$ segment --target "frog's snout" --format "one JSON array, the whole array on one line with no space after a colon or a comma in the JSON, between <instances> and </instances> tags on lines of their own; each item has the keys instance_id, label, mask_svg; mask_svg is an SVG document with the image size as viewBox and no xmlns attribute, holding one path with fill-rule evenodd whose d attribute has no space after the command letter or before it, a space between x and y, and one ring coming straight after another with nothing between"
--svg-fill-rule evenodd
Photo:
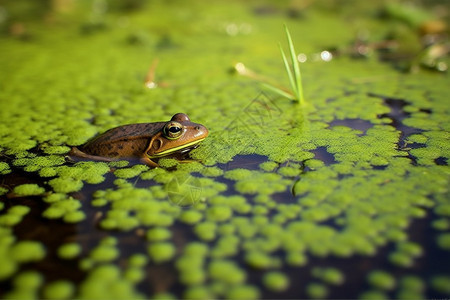
<instances>
[{"instance_id":1,"label":"frog's snout","mask_svg":"<svg viewBox=\"0 0 450 300\"><path fill-rule=\"evenodd\" d=\"M199 139L203 139L207 137L209 133L208 129L204 126L199 124L195 126L194 129L196 132L194 134L195 138Z\"/></svg>"}]
</instances>

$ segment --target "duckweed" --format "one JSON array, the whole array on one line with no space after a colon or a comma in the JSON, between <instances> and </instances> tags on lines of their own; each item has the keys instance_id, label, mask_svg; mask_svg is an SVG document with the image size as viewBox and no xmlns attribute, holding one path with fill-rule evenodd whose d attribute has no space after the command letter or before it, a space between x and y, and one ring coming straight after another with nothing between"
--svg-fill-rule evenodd
<instances>
[{"instance_id":1,"label":"duckweed","mask_svg":"<svg viewBox=\"0 0 450 300\"><path fill-rule=\"evenodd\" d=\"M204 222L196 225L194 228L195 233L197 234L200 239L207 241L213 240L216 236L216 232L217 228L216 224L212 222Z\"/></svg>"},{"instance_id":2,"label":"duckweed","mask_svg":"<svg viewBox=\"0 0 450 300\"><path fill-rule=\"evenodd\" d=\"M140 294L134 291L133 287L129 281L123 279L123 277L119 269L115 266L106 264L97 267L90 272L88 277L81 283L79 295L80 298L105 298L103 297L112 298L143 298Z\"/></svg>"},{"instance_id":3,"label":"duckweed","mask_svg":"<svg viewBox=\"0 0 450 300\"><path fill-rule=\"evenodd\" d=\"M289 285L289 279L285 274L278 272L269 272L264 275L263 280L265 286L269 289L275 291L283 291L287 289Z\"/></svg>"},{"instance_id":4,"label":"duckweed","mask_svg":"<svg viewBox=\"0 0 450 300\"><path fill-rule=\"evenodd\" d=\"M148 250L149 254L152 259L157 263L161 263L170 260L175 254L176 249L175 248L173 244L166 242L161 242L157 243L154 243L149 245Z\"/></svg>"},{"instance_id":5,"label":"duckweed","mask_svg":"<svg viewBox=\"0 0 450 300\"><path fill-rule=\"evenodd\" d=\"M372 271L368 276L368 280L370 284L377 288L384 290L390 290L394 288L396 284L396 281L394 277L388 273L384 271L376 270L377 271Z\"/></svg>"},{"instance_id":6,"label":"duckweed","mask_svg":"<svg viewBox=\"0 0 450 300\"><path fill-rule=\"evenodd\" d=\"M322 279L325 283L336 285L341 285L344 281L344 275L339 270L332 268L315 268L312 270L312 274L314 277Z\"/></svg>"},{"instance_id":7,"label":"duckweed","mask_svg":"<svg viewBox=\"0 0 450 300\"><path fill-rule=\"evenodd\" d=\"M85 219L86 217L85 213L81 211L70 211L65 214L63 220L68 223L77 223Z\"/></svg>"},{"instance_id":8,"label":"duckweed","mask_svg":"<svg viewBox=\"0 0 450 300\"><path fill-rule=\"evenodd\" d=\"M252 267L255 268L261 269L265 269L273 266L275 262L272 257L264 253L257 250L253 250L253 251L248 253L245 258L246 263Z\"/></svg>"},{"instance_id":9,"label":"duckweed","mask_svg":"<svg viewBox=\"0 0 450 300\"><path fill-rule=\"evenodd\" d=\"M41 260L46 254L46 251L44 247L41 243L34 241L21 241L16 244L12 246L10 255L15 261L21 263Z\"/></svg>"},{"instance_id":10,"label":"duckweed","mask_svg":"<svg viewBox=\"0 0 450 300\"><path fill-rule=\"evenodd\" d=\"M209 265L208 269L210 274L211 278L216 280L225 282L229 284L239 284L244 282L246 278L246 274L243 270L239 268L237 264L231 261L225 260L213 260Z\"/></svg>"},{"instance_id":11,"label":"duckweed","mask_svg":"<svg viewBox=\"0 0 450 300\"><path fill-rule=\"evenodd\" d=\"M404 277L403 277L399 283L400 285L400 290L398 294L398 297L402 299L419 299L424 298L423 291L424 293L425 287L425 282L415 276L409 275Z\"/></svg>"},{"instance_id":12,"label":"duckweed","mask_svg":"<svg viewBox=\"0 0 450 300\"><path fill-rule=\"evenodd\" d=\"M446 233L444 234L440 234L437 238L437 242L439 246L440 247L448 251L450 250L450 233Z\"/></svg>"},{"instance_id":13,"label":"duckweed","mask_svg":"<svg viewBox=\"0 0 450 300\"><path fill-rule=\"evenodd\" d=\"M439 219L432 222L432 225L435 229L444 231L450 229L450 221L447 219L441 218L443 219Z\"/></svg>"},{"instance_id":14,"label":"duckweed","mask_svg":"<svg viewBox=\"0 0 450 300\"><path fill-rule=\"evenodd\" d=\"M16 186L13 191L16 194L22 196L29 196L40 195L44 193L45 191L45 189L44 188L39 186L36 184L21 184L23 185Z\"/></svg>"},{"instance_id":15,"label":"duckweed","mask_svg":"<svg viewBox=\"0 0 450 300\"><path fill-rule=\"evenodd\" d=\"M206 299L210 299L214 298L211 292L207 287L201 286L193 286L195 287L188 288L185 292L183 296L186 299L195 299L199 300Z\"/></svg>"},{"instance_id":16,"label":"duckweed","mask_svg":"<svg viewBox=\"0 0 450 300\"><path fill-rule=\"evenodd\" d=\"M232 214L232 209L228 206L224 206L226 205L221 206L217 205L219 206L214 206L208 209L206 212L207 219L212 220L210 221L222 222L227 220L231 218Z\"/></svg>"},{"instance_id":17,"label":"duckweed","mask_svg":"<svg viewBox=\"0 0 450 300\"><path fill-rule=\"evenodd\" d=\"M149 169L148 168L148 167L144 165L135 165L135 166L128 168L117 169L114 173L115 176L119 178L131 178L135 177L139 175L143 172Z\"/></svg>"},{"instance_id":18,"label":"duckweed","mask_svg":"<svg viewBox=\"0 0 450 300\"><path fill-rule=\"evenodd\" d=\"M73 192L80 191L83 186L83 181L68 177L66 178L56 178L49 181L49 185L52 187L55 192L60 193L69 193Z\"/></svg>"},{"instance_id":19,"label":"duckweed","mask_svg":"<svg viewBox=\"0 0 450 300\"><path fill-rule=\"evenodd\" d=\"M410 242L409 230L414 222L432 221L439 251L449 250L448 160L448 74L402 74L376 59L352 60L347 58L355 33L333 15L316 9L315 2L307 7L259 4L250 9L239 2L219 3L211 6L178 3L174 14L166 14L174 8L158 1L124 16L114 4L91 13L103 27L91 23L79 34L78 12L82 16L83 5L64 12L64 26L41 25L30 20L17 22L14 3L5 5L9 20L2 25L1 92L2 109L0 121L0 174L5 176L0 192L0 277L11 290L0 295L7 298L149 298L153 297L222 298L265 298L251 274L264 274L261 282L274 293L285 290L284 283L297 284L296 276L282 277L286 268L298 269L306 265L316 283L300 282L308 297L317 298L328 296L328 285L346 284L344 273L330 266L310 265L319 258L346 260L354 254L368 260L383 247L394 245L395 249L386 256L392 268L414 267L419 257L428 255L424 246ZM210 129L210 136L190 153L195 162L182 163L170 158L159 159L162 168L151 169L141 164L131 166L128 161L67 163L65 157L71 146L81 145L98 133L121 124L167 120L176 111L184 111ZM288 24L309 59L304 63L306 96L312 104L301 108L288 101L263 93L250 81L224 72L230 63L239 58L266 76L281 78L284 74L272 59L278 55L268 45L276 42L281 26L275 26L287 12L294 18ZM48 225L61 224L62 233L77 228L80 243L61 244L56 251L65 268L76 262L85 275L78 287L64 278L54 282L47 278L25 290L11 283L26 269L33 269L54 259L49 245L23 240L29 221L38 225L28 233L34 237L42 222ZM402 296L435 297L428 284L442 294L448 284L447 273L430 282L416 277L422 289L413 290L414 281L375 272L368 276L369 292L355 291L343 297L354 298L357 292L364 298ZM377 44L377 36L396 36L397 32L385 34L390 20L379 21L371 16L354 14L354 24L366 24L371 37L367 47ZM161 58L155 80L167 81L150 90L142 87L141 77L146 71L145 61L148 56ZM149 262L174 272L171 277L178 284L163 286L154 282L147 266ZM314 61L322 45L337 45L339 50L330 62ZM56 5L47 16L57 25L63 9ZM364 11L381 11L368 2L361 5ZM119 238L94 243L100 234ZM16 37L16 26L23 27L26 37ZM12 184L18 174L32 180ZM330 36L320 28L333 28L338 34ZM341 3L338 11L347 13L348 7ZM127 249L144 251L148 253L132 254ZM146 28L146 33L134 32L137 28ZM148 279L147 289L138 283ZM14 194L33 198L14 199ZM335 288L330 288L330 296L334 297ZM123 37L133 37L126 44Z\"/></svg>"},{"instance_id":20,"label":"duckweed","mask_svg":"<svg viewBox=\"0 0 450 300\"><path fill-rule=\"evenodd\" d=\"M181 221L188 224L195 224L199 222L203 218L203 214L201 212L194 210L188 210L181 213L180 217L180 221Z\"/></svg>"},{"instance_id":21,"label":"duckweed","mask_svg":"<svg viewBox=\"0 0 450 300\"><path fill-rule=\"evenodd\" d=\"M60 258L67 259L72 259L80 255L80 254L82 250L81 246L77 243L66 243L58 248L58 255Z\"/></svg>"},{"instance_id":22,"label":"duckweed","mask_svg":"<svg viewBox=\"0 0 450 300\"><path fill-rule=\"evenodd\" d=\"M152 228L154 229L150 229L147 233L147 239L150 241L161 241L166 240L170 238L172 234L170 233L172 232L165 228Z\"/></svg>"},{"instance_id":23,"label":"duckweed","mask_svg":"<svg viewBox=\"0 0 450 300\"><path fill-rule=\"evenodd\" d=\"M115 248L115 246L104 245L100 245L92 250L90 253L90 257L93 261L102 262L107 262L112 261L118 258L119 257L119 253L118 249Z\"/></svg>"},{"instance_id":24,"label":"duckweed","mask_svg":"<svg viewBox=\"0 0 450 300\"><path fill-rule=\"evenodd\" d=\"M226 296L227 299L259 299L260 297L260 293L257 287L249 285L239 285L230 288L227 293Z\"/></svg>"},{"instance_id":25,"label":"duckweed","mask_svg":"<svg viewBox=\"0 0 450 300\"><path fill-rule=\"evenodd\" d=\"M32 271L27 271L19 274L15 277L14 281L14 285L19 288L28 289L35 289L41 286L43 279L42 275L40 273Z\"/></svg>"},{"instance_id":26,"label":"duckweed","mask_svg":"<svg viewBox=\"0 0 450 300\"><path fill-rule=\"evenodd\" d=\"M44 290L43 294L46 299L71 299L74 293L75 289L74 285L71 282L60 280L51 283L47 285L44 289Z\"/></svg>"},{"instance_id":27,"label":"duckweed","mask_svg":"<svg viewBox=\"0 0 450 300\"><path fill-rule=\"evenodd\" d=\"M11 172L10 168L8 163L4 162L0 162L0 173L1 175L5 175Z\"/></svg>"},{"instance_id":28,"label":"duckweed","mask_svg":"<svg viewBox=\"0 0 450 300\"><path fill-rule=\"evenodd\" d=\"M437 276L433 278L432 277L431 283L432 287L439 292L446 295L450 295L450 277L448 276Z\"/></svg>"},{"instance_id":29,"label":"duckweed","mask_svg":"<svg viewBox=\"0 0 450 300\"><path fill-rule=\"evenodd\" d=\"M317 283L309 283L306 288L306 292L309 297L313 299L321 299L326 298L329 292L327 287L325 285Z\"/></svg>"}]
</instances>

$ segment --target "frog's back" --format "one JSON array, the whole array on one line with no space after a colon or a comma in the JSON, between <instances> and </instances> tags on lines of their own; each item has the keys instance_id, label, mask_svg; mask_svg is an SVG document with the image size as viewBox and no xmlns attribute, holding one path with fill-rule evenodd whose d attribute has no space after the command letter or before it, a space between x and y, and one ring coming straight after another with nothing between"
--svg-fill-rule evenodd
<instances>
[{"instance_id":1,"label":"frog's back","mask_svg":"<svg viewBox=\"0 0 450 300\"><path fill-rule=\"evenodd\" d=\"M148 145L150 139L164 127L165 122L158 122L154 123L146 123L125 125L110 129L89 141L80 149L87 154L111 157L136 157L142 155Z\"/></svg>"}]
</instances>

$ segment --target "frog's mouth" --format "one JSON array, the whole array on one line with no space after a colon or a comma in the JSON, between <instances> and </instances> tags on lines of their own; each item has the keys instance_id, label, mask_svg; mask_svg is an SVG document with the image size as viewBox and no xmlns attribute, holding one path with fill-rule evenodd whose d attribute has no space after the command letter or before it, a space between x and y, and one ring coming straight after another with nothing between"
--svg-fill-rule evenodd
<instances>
[{"instance_id":1,"label":"frog's mouth","mask_svg":"<svg viewBox=\"0 0 450 300\"><path fill-rule=\"evenodd\" d=\"M206 138L204 138L197 140L180 146L178 147L172 148L158 153L154 153L154 154L149 156L149 158L157 158L171 154L175 153L184 153L188 152L197 147L198 147L198 143L204 140Z\"/></svg>"}]
</instances>

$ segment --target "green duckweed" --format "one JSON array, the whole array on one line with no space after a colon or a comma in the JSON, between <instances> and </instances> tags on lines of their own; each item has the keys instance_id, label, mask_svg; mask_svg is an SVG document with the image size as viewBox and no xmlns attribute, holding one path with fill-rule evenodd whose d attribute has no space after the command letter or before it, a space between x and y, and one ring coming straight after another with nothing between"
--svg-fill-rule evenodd
<instances>
[{"instance_id":1,"label":"green duckweed","mask_svg":"<svg viewBox=\"0 0 450 300\"><path fill-rule=\"evenodd\" d=\"M387 258L393 268L411 267L429 248L410 242L409 229L416 220L427 223L432 215L434 229L439 231L435 241L441 250L448 251L448 131L447 74L420 73L404 74L379 60L375 50L368 59L350 60L348 42L355 40L354 32L338 18L348 13L348 6L321 5L334 14L317 9L315 2L307 7L261 4L250 7L232 2L207 6L178 3L174 14L167 14L173 7L158 1L123 14L118 5L89 8L90 24L78 23L78 14L85 15L84 4L74 4L74 11L52 4L44 14L53 24L34 23L31 16L21 20L12 2L4 6L9 19L2 23L2 87L0 99L9 105L2 106L0 129L0 172L8 181L17 174L31 177L39 184L27 190L25 185L0 187L0 278L12 287L11 293L1 294L7 298L137 298L166 297L251 299L266 298L260 287L248 285L252 272L267 272L262 281L273 293L280 291L286 279L297 285L294 277L280 279L285 267L297 270L304 265L317 283L300 282L308 298L328 297L328 285L345 284L344 274L331 266L318 267L307 265L317 259L336 257L344 261L355 254L367 260L385 246L394 245ZM108 162L66 162L65 156L72 146L81 145L97 134L121 124L168 120L175 111L184 111L210 129L210 136L190 153L195 162L181 163L169 158L160 159L161 168L151 169L141 164L130 166L128 161ZM276 81L284 76L282 66L277 66L276 42L282 26L275 25L288 14L292 17L288 24L308 59L304 64L306 97L311 104L301 108L271 94L260 94L260 88L248 79L228 74L226 68L237 59ZM87 277L73 287L65 278L55 282L44 281L25 290L11 284L27 270L52 259L54 250L35 242L17 240L16 234L27 226L23 219L38 220L34 207L42 207L45 224L62 224L61 229L76 228L84 244L62 244L56 252L60 258L77 261ZM368 276L370 291L356 291L362 298L405 297L413 295L428 297L429 285L441 293L448 286L447 273L429 280L396 278L378 271ZM371 40L367 42L370 50L380 36L396 37L404 22L418 28L424 18L402 13L402 5L387 5L388 18L381 21L366 12L383 11L384 7L367 3L351 17L354 24L364 24ZM174 296L170 285L144 295L138 293L149 263L175 265L173 280L187 288ZM142 88L142 80L148 68L145 62L148 56L161 58L155 77L161 84L155 89ZM338 46L338 54L329 62L321 61L316 53L329 46ZM132 255L126 251L130 238L146 253ZM99 234L118 236L117 242L91 242ZM36 195L29 207L21 202L31 200L9 198L13 193L25 196ZM16 23L25 28L22 36L15 36ZM336 35L323 34L323 28L335 28ZM63 18L65 26L53 26ZM237 276L230 279L221 270ZM412 285L421 285L422 289L413 290ZM91 190L96 190L89 204Z\"/></svg>"},{"instance_id":2,"label":"green duckweed","mask_svg":"<svg viewBox=\"0 0 450 300\"><path fill-rule=\"evenodd\" d=\"M248 265L254 268L263 269L269 268L270 267L274 265L275 261L272 257L258 250L253 250L246 255L245 260Z\"/></svg>"},{"instance_id":3,"label":"green duckweed","mask_svg":"<svg viewBox=\"0 0 450 300\"><path fill-rule=\"evenodd\" d=\"M128 281L134 283L138 283L142 281L145 277L145 271L139 268L133 267L131 268L129 268L124 271L124 278Z\"/></svg>"},{"instance_id":4,"label":"green duckweed","mask_svg":"<svg viewBox=\"0 0 450 300\"><path fill-rule=\"evenodd\" d=\"M24 271L15 276L13 283L13 288L11 292L5 296L6 298L17 299L31 299L38 298L38 291L42 284L44 280L43 276L39 273L34 271Z\"/></svg>"},{"instance_id":5,"label":"green duckweed","mask_svg":"<svg viewBox=\"0 0 450 300\"><path fill-rule=\"evenodd\" d=\"M371 285L377 288L384 290L390 290L394 288L396 284L396 281L394 277L390 274L384 271L376 270L377 271L372 271L368 276L368 280Z\"/></svg>"},{"instance_id":6,"label":"green duckweed","mask_svg":"<svg viewBox=\"0 0 450 300\"><path fill-rule=\"evenodd\" d=\"M135 165L135 166L128 168L117 169L114 173L115 176L119 178L131 178L135 177L139 175L143 172L149 169L148 168L148 167L144 165Z\"/></svg>"},{"instance_id":7,"label":"green duckweed","mask_svg":"<svg viewBox=\"0 0 450 300\"><path fill-rule=\"evenodd\" d=\"M412 275L408 275L400 279L399 284L400 288L397 294L397 297L401 299L421 299L425 298L423 292L424 294L426 284L423 280L418 277Z\"/></svg>"},{"instance_id":8,"label":"green duckweed","mask_svg":"<svg viewBox=\"0 0 450 300\"><path fill-rule=\"evenodd\" d=\"M229 299L259 299L260 297L260 293L257 287L249 285L240 285L232 287L227 291L226 298Z\"/></svg>"},{"instance_id":9,"label":"green duckweed","mask_svg":"<svg viewBox=\"0 0 450 300\"><path fill-rule=\"evenodd\" d=\"M83 181L68 177L66 178L56 178L49 181L49 185L52 187L55 192L60 193L67 193L79 191L83 186Z\"/></svg>"},{"instance_id":10,"label":"green duckweed","mask_svg":"<svg viewBox=\"0 0 450 300\"><path fill-rule=\"evenodd\" d=\"M207 241L213 240L216 236L217 225L215 223L211 222L204 222L196 225L194 229L195 233L197 234L200 239Z\"/></svg>"},{"instance_id":11,"label":"green duckweed","mask_svg":"<svg viewBox=\"0 0 450 300\"><path fill-rule=\"evenodd\" d=\"M135 291L132 284L128 281L124 279L119 269L113 265L106 264L97 267L92 270L87 278L80 284L79 295L82 298L101 298L105 297L112 298L142 298L142 296Z\"/></svg>"},{"instance_id":12,"label":"green duckweed","mask_svg":"<svg viewBox=\"0 0 450 300\"><path fill-rule=\"evenodd\" d=\"M450 277L448 276L436 276L431 279L431 286L437 291L441 293L446 295L450 295Z\"/></svg>"},{"instance_id":13,"label":"green duckweed","mask_svg":"<svg viewBox=\"0 0 450 300\"><path fill-rule=\"evenodd\" d=\"M11 172L10 168L8 163L4 162L0 162L0 174L5 175Z\"/></svg>"},{"instance_id":14,"label":"green duckweed","mask_svg":"<svg viewBox=\"0 0 450 300\"><path fill-rule=\"evenodd\" d=\"M180 221L181 221L188 224L195 224L202 220L203 216L204 215L200 212L195 210L188 210L181 213L180 217Z\"/></svg>"},{"instance_id":15,"label":"green duckweed","mask_svg":"<svg viewBox=\"0 0 450 300\"><path fill-rule=\"evenodd\" d=\"M194 286L192 287L187 289L183 295L184 298L187 299L195 299L199 300L206 299L210 299L214 298L211 292L207 287L201 286Z\"/></svg>"},{"instance_id":16,"label":"green duckweed","mask_svg":"<svg viewBox=\"0 0 450 300\"><path fill-rule=\"evenodd\" d=\"M166 240L170 238L172 234L171 233L168 229L164 228L152 228L154 229L150 229L147 233L147 239L150 241L161 241Z\"/></svg>"},{"instance_id":17,"label":"green duckweed","mask_svg":"<svg viewBox=\"0 0 450 300\"><path fill-rule=\"evenodd\" d=\"M46 254L45 248L40 242L32 241L20 241L11 248L11 252L10 254L13 259L18 262L21 263L41 260Z\"/></svg>"},{"instance_id":18,"label":"green duckweed","mask_svg":"<svg viewBox=\"0 0 450 300\"><path fill-rule=\"evenodd\" d=\"M329 292L327 287L325 285L317 283L309 283L306 288L306 292L309 297L313 299L322 299L326 298Z\"/></svg>"},{"instance_id":19,"label":"green duckweed","mask_svg":"<svg viewBox=\"0 0 450 300\"><path fill-rule=\"evenodd\" d=\"M269 289L275 291L281 291L286 290L289 286L289 279L285 274L278 272L269 272L264 275L263 280L265 286Z\"/></svg>"},{"instance_id":20,"label":"green duckweed","mask_svg":"<svg viewBox=\"0 0 450 300\"><path fill-rule=\"evenodd\" d=\"M79 256L82 250L81 246L77 243L66 243L58 248L58 256L64 259L72 259Z\"/></svg>"},{"instance_id":21,"label":"green duckweed","mask_svg":"<svg viewBox=\"0 0 450 300\"><path fill-rule=\"evenodd\" d=\"M221 206L217 205L219 206L214 206L209 208L206 212L206 216L209 220L218 222L222 222L227 220L231 218L232 216L232 209L228 206Z\"/></svg>"},{"instance_id":22,"label":"green duckweed","mask_svg":"<svg viewBox=\"0 0 450 300\"><path fill-rule=\"evenodd\" d=\"M432 225L435 229L444 231L450 229L450 221L447 219L441 218L443 219L440 219L433 221Z\"/></svg>"},{"instance_id":23,"label":"green duckweed","mask_svg":"<svg viewBox=\"0 0 450 300\"><path fill-rule=\"evenodd\" d=\"M90 257L93 261L102 262L107 262L112 261L118 258L119 257L119 253L118 249L115 248L115 246L103 245L99 245L90 252Z\"/></svg>"},{"instance_id":24,"label":"green duckweed","mask_svg":"<svg viewBox=\"0 0 450 300\"><path fill-rule=\"evenodd\" d=\"M265 162L260 164L259 167L263 170L269 172L274 170L278 165L276 162L270 161L269 162Z\"/></svg>"},{"instance_id":25,"label":"green duckweed","mask_svg":"<svg viewBox=\"0 0 450 300\"><path fill-rule=\"evenodd\" d=\"M45 191L45 189L44 188L39 186L36 184L21 184L23 185L16 186L13 191L16 194L22 196L29 196L40 195L44 193Z\"/></svg>"},{"instance_id":26,"label":"green duckweed","mask_svg":"<svg viewBox=\"0 0 450 300\"><path fill-rule=\"evenodd\" d=\"M216 280L225 282L229 284L239 284L244 282L246 278L246 274L243 270L238 267L238 265L231 261L225 260L213 260L209 265L208 270L211 278Z\"/></svg>"},{"instance_id":27,"label":"green duckweed","mask_svg":"<svg viewBox=\"0 0 450 300\"><path fill-rule=\"evenodd\" d=\"M60 280L51 283L45 286L43 293L44 297L47 299L71 299L73 296L75 289L75 288L74 284L68 281Z\"/></svg>"},{"instance_id":28,"label":"green duckweed","mask_svg":"<svg viewBox=\"0 0 450 300\"><path fill-rule=\"evenodd\" d=\"M446 234L442 234L438 235L437 240L437 244L443 249L449 251L450 249L450 233L444 233Z\"/></svg>"},{"instance_id":29,"label":"green duckweed","mask_svg":"<svg viewBox=\"0 0 450 300\"><path fill-rule=\"evenodd\" d=\"M157 263L161 263L170 260L175 254L176 249L175 248L173 244L166 242L157 242L159 243L154 243L149 245L148 250L150 257Z\"/></svg>"},{"instance_id":30,"label":"green duckweed","mask_svg":"<svg viewBox=\"0 0 450 300\"><path fill-rule=\"evenodd\" d=\"M339 285L343 283L344 281L344 275L338 269L330 268L315 268L311 271L313 276L322 280L326 283L334 285Z\"/></svg>"}]
</instances>

